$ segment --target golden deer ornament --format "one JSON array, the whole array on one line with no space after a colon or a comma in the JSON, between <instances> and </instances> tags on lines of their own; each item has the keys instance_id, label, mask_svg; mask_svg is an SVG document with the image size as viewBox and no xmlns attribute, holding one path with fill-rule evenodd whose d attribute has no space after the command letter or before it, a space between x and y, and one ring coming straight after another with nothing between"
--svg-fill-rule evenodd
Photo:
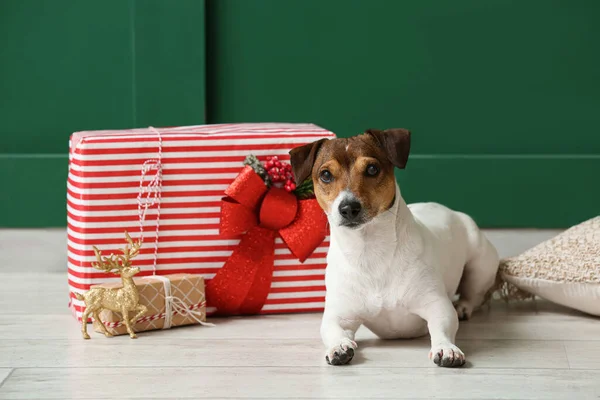
<instances>
[{"instance_id":1,"label":"golden deer ornament","mask_svg":"<svg viewBox=\"0 0 600 400\"><path fill-rule=\"evenodd\" d=\"M122 255L116 255L112 254L108 257L102 255L101 251L94 246L93 248L97 261L92 263L93 268L109 273L113 273L120 276L123 284L122 288L109 289L100 287L94 287L84 294L75 293L76 299L84 301L86 308L82 318L82 335L84 339L90 339L87 329L88 316L92 315L101 328L106 337L112 336L100 318L100 313L104 308L121 314L122 319L126 326L129 336L133 339L137 337L132 327L135 323L147 310L146 306L139 304L139 298L138 289L133 280L133 276L140 272L140 268L131 266L131 259L138 255L141 244L141 240L134 242L127 232L125 232L127 244L125 248L121 249ZM133 318L129 318L129 312L137 312Z\"/></svg>"}]
</instances>

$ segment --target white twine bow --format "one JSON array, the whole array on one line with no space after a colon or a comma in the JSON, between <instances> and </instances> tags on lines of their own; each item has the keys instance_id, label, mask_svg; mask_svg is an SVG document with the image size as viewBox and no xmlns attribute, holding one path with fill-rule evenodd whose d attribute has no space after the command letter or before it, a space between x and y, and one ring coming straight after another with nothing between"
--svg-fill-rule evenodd
<instances>
[{"instance_id":1,"label":"white twine bow","mask_svg":"<svg viewBox=\"0 0 600 400\"><path fill-rule=\"evenodd\" d=\"M185 317L189 317L204 326L215 326L214 324L205 322L202 319L204 315L203 311L190 309L180 298L176 297L171 294L171 283L169 279L163 276L154 275L154 278L159 279L163 283L165 295L165 315L163 327L162 329L170 329L172 325L172 318L175 313L177 313Z\"/></svg>"}]
</instances>

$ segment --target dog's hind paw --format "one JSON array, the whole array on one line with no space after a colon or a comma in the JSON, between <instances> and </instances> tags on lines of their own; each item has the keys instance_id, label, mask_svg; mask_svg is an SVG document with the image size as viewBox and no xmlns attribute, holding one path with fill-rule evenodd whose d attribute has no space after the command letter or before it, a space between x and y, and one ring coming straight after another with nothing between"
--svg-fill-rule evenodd
<instances>
[{"instance_id":1,"label":"dog's hind paw","mask_svg":"<svg viewBox=\"0 0 600 400\"><path fill-rule=\"evenodd\" d=\"M452 344L448 343L440 346L434 346L429 354L429 358L437 365L443 367L460 367L465 364L466 360L464 353L456 346Z\"/></svg>"},{"instance_id":2,"label":"dog's hind paw","mask_svg":"<svg viewBox=\"0 0 600 400\"><path fill-rule=\"evenodd\" d=\"M458 318L462 321L469 320L471 317L474 308L470 303L463 300L458 300L458 301L454 303L454 307L455 307Z\"/></svg>"},{"instance_id":3,"label":"dog's hind paw","mask_svg":"<svg viewBox=\"0 0 600 400\"><path fill-rule=\"evenodd\" d=\"M350 362L354 356L354 350L358 347L356 342L352 341L348 339L343 339L339 345L332 348L328 350L325 357L328 364L333 365L342 365L346 364Z\"/></svg>"}]
</instances>

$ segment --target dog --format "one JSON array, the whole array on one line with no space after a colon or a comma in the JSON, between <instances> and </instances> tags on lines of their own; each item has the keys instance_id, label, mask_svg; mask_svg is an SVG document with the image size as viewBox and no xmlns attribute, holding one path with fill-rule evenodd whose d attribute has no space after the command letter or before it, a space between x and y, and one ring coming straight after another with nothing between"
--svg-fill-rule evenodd
<instances>
[{"instance_id":1,"label":"dog","mask_svg":"<svg viewBox=\"0 0 600 400\"><path fill-rule=\"evenodd\" d=\"M488 291L494 284L499 264L497 251L469 216L436 203L419 203L407 205L402 197L394 173L394 168L405 168L409 155L411 134L407 129L370 130L351 138L324 139L290 150L290 160L297 183L312 177L316 199L327 215L330 226L330 248L327 256L325 308L321 326L321 336L326 349L325 360L332 365L342 365L351 362L357 348L355 333L362 324L382 339L413 338L431 334L431 347L429 357L437 366L458 367L466 364L465 354L454 344L459 319L468 319L474 310L483 304ZM453 304L452 300L457 293L460 298Z\"/></svg>"}]
</instances>

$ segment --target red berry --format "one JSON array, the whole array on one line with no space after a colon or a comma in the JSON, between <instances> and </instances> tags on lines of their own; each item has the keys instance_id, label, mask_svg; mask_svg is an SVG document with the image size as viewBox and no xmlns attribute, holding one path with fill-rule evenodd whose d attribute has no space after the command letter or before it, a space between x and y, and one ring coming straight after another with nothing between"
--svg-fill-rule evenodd
<instances>
[{"instance_id":1,"label":"red berry","mask_svg":"<svg viewBox=\"0 0 600 400\"><path fill-rule=\"evenodd\" d=\"M280 168L282 167L282 163L280 161L276 161L275 163L276 167Z\"/></svg>"},{"instance_id":2,"label":"red berry","mask_svg":"<svg viewBox=\"0 0 600 400\"><path fill-rule=\"evenodd\" d=\"M286 186L287 184L288 186L292 184L291 180L289 180L289 177L286 182Z\"/></svg>"},{"instance_id":3,"label":"red berry","mask_svg":"<svg viewBox=\"0 0 600 400\"><path fill-rule=\"evenodd\" d=\"M266 165L265 165L267 169L268 169L272 168L274 164L272 160L268 160L270 161L267 161Z\"/></svg>"},{"instance_id":4,"label":"red berry","mask_svg":"<svg viewBox=\"0 0 600 400\"><path fill-rule=\"evenodd\" d=\"M288 186L290 186L291 190L295 190L296 189L296 185L293 183L292 183Z\"/></svg>"},{"instance_id":5,"label":"red berry","mask_svg":"<svg viewBox=\"0 0 600 400\"><path fill-rule=\"evenodd\" d=\"M271 156L267 156L266 159L268 161L269 161L273 158Z\"/></svg>"},{"instance_id":6,"label":"red berry","mask_svg":"<svg viewBox=\"0 0 600 400\"><path fill-rule=\"evenodd\" d=\"M274 161L278 161L278 156L273 156L270 158Z\"/></svg>"},{"instance_id":7,"label":"red berry","mask_svg":"<svg viewBox=\"0 0 600 400\"><path fill-rule=\"evenodd\" d=\"M287 185L283 188L287 191L290 192L291 190L290 186L287 186Z\"/></svg>"},{"instance_id":8,"label":"red berry","mask_svg":"<svg viewBox=\"0 0 600 400\"><path fill-rule=\"evenodd\" d=\"M275 167L274 167L270 170L274 172L272 173L278 174L280 172L279 168Z\"/></svg>"}]
</instances>

